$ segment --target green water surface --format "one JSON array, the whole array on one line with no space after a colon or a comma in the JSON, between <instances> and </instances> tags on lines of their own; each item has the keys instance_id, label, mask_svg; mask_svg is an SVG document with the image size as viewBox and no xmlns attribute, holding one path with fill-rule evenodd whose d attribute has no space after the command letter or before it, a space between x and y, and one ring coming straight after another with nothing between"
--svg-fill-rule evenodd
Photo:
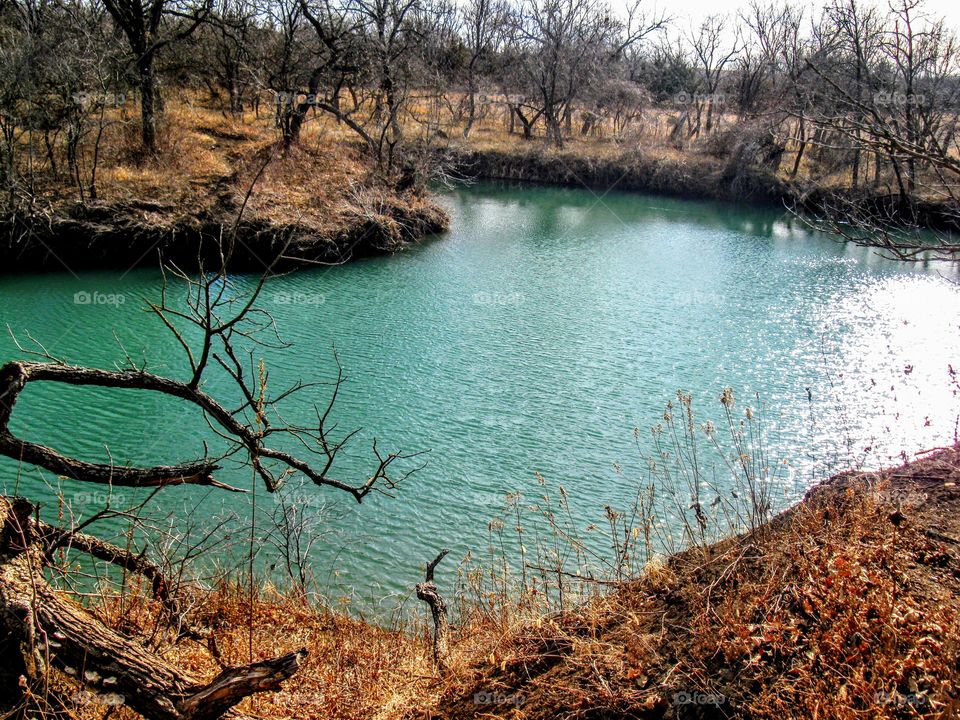
<instances>
[{"instance_id":1,"label":"green water surface","mask_svg":"<svg viewBox=\"0 0 960 720\"><path fill-rule=\"evenodd\" d=\"M487 547L487 524L510 490L538 493L535 472L568 490L577 522L601 520L603 506L627 503L643 474L632 431L640 426L640 444L678 388L691 392L706 417L719 417L721 388L732 385L744 403L760 393L772 454L790 462L789 480L777 492L778 503L787 503L825 473L857 463L876 465L952 440L960 406L948 369L960 360L960 299L953 265L893 262L805 231L774 210L674 200L640 195L482 184L443 192L440 199L453 217L450 231L402 254L298 272L269 282L261 299L290 348L258 350L269 368L272 389L300 379L332 380L335 347L348 379L336 410L342 429L363 428L339 475L362 481L373 436L383 449L429 450L426 467L390 497L374 497L360 505L330 489L301 494L297 502L323 510L323 538L313 547L311 570L330 592L370 600L409 591L439 547L451 547L454 559ZM24 342L27 331L53 353L75 363L111 368L128 354L154 372L183 376L186 364L170 334L143 310L143 298L157 299L162 276L153 270L72 274L64 272L0 278L0 319ZM37 385L28 387L17 406L13 426L18 434L90 460L167 464L196 457L212 434L189 406L147 393ZM252 501L269 512L272 499L179 486L166 490L154 501L157 514L173 513L173 527L197 529L226 513L249 519ZM80 517L97 506L99 490L0 460L0 489L48 499L53 514L60 490ZM227 464L219 479L250 487L250 469ZM23 355L6 334L0 341L0 359ZM243 551L225 544L217 559L228 564ZM239 293L254 281L250 276L230 278ZM274 564L268 544L257 542L264 564ZM294 419L310 417L307 403L290 410ZM224 391L223 378L212 377L207 391ZM329 388L318 388L314 397L322 403Z\"/></svg>"}]
</instances>

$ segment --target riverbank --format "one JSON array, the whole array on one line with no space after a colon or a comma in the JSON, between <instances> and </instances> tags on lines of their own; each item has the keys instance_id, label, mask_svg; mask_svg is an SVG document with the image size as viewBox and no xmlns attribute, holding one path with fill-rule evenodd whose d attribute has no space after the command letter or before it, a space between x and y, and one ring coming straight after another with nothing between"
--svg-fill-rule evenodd
<instances>
[{"instance_id":1,"label":"riverbank","mask_svg":"<svg viewBox=\"0 0 960 720\"><path fill-rule=\"evenodd\" d=\"M120 270L171 263L184 267L202 257L205 267L218 267L221 250L228 256L229 269L255 272L280 271L320 264L337 264L361 257L396 252L430 234L443 232L449 223L444 211L425 198L410 195L384 194L375 211L351 206L327 227L318 228L307 215L273 218L254 215L237 220L236 210L228 205L197 213L181 212L146 201L76 205L44 214L0 218L0 262L7 271L75 271L106 268Z\"/></svg>"},{"instance_id":2,"label":"riverbank","mask_svg":"<svg viewBox=\"0 0 960 720\"><path fill-rule=\"evenodd\" d=\"M116 269L157 265L160 260L179 264L196 263L197 255L218 263L221 246L229 249L232 269L260 271L273 264L275 271L319 263L337 263L364 256L394 252L448 226L446 214L425 195L411 190L400 192L377 179L357 146L342 135L321 127L306 128L299 144L284 151L278 144L268 116L234 119L187 96L170 102L164 114L164 137L170 139L155 158L142 158L136 145L135 127L119 117L108 126L98 151L96 174L85 166L78 181L62 168L36 175L33 198L0 218L0 264L6 271Z\"/></svg>"},{"instance_id":3,"label":"riverbank","mask_svg":"<svg viewBox=\"0 0 960 720\"><path fill-rule=\"evenodd\" d=\"M957 710L960 608L960 453L957 447L928 454L909 464L875 473L843 473L812 489L801 503L753 532L712 545L692 548L647 568L640 579L620 585L573 612L544 616L482 612L482 603L453 629L446 671L438 675L432 666L426 628L405 626L383 629L310 607L299 598L265 589L250 602L243 587L227 587L192 602L192 621L212 636L223 663L247 662L248 643L260 658L303 646L311 650L302 668L280 691L254 696L240 709L270 718L558 718L812 717L847 718L956 717ZM147 600L136 598L102 608L102 616L129 634L156 638L156 615ZM185 641L171 644L167 638L159 645L165 656L206 675L218 672L218 665L203 646ZM93 717L104 708L93 702L80 708L80 717Z\"/></svg>"},{"instance_id":4,"label":"riverbank","mask_svg":"<svg viewBox=\"0 0 960 720\"><path fill-rule=\"evenodd\" d=\"M960 487L960 452L955 447L880 473L844 473L813 489L801 503L754 532L707 547L691 549L648 569L641 578L578 611L510 629L483 658L476 658L445 683L435 716L449 718L510 717L514 706L527 718L645 717L832 718L956 717L960 711L957 633L960 628ZM477 703L477 698L495 698L493 703Z\"/></svg>"},{"instance_id":5,"label":"riverbank","mask_svg":"<svg viewBox=\"0 0 960 720\"><path fill-rule=\"evenodd\" d=\"M955 208L950 203L919 199L904 204L899 195L876 191L839 189L800 180L791 180L756 163L742 162L742 156L718 157L695 151L667 154L649 151L641 147L605 148L583 144L565 150L549 149L536 140L491 147L480 143L452 142L443 152L454 176L471 180L492 180L585 188L601 193L620 191L647 193L697 200L713 200L785 208L817 214L827 207L847 204L891 221L935 230L956 232L960 229Z\"/></svg>"},{"instance_id":6,"label":"riverbank","mask_svg":"<svg viewBox=\"0 0 960 720\"><path fill-rule=\"evenodd\" d=\"M230 240L232 268L258 271L281 258L279 269L344 262L352 258L392 252L448 227L449 219L425 192L397 191L377 178L349 130L320 115L305 126L299 143L283 151L269 112L232 117L187 92L170 101L163 115L165 144L155 158L143 159L126 109L114 109L96 149L96 170L88 147L85 163L72 173L52 161L35 163L30 197L0 219L0 267L15 271L113 269L156 265L160 259L179 264L194 263L198 255L217 263L224 239ZM561 150L547 146L542 138L524 139L492 119L478 123L469 139L450 140L459 130L452 119L448 131L431 136L432 147L452 177L587 188L596 192L625 191L770 206L817 213L826 206L862 207L869 216L938 230L958 231L957 214L949 203L919 196L906 203L886 185L851 192L841 178L821 177L804 164L795 178L784 170L789 161L765 162L762 148L730 129L676 148L657 132L623 138L572 136Z\"/></svg>"}]
</instances>

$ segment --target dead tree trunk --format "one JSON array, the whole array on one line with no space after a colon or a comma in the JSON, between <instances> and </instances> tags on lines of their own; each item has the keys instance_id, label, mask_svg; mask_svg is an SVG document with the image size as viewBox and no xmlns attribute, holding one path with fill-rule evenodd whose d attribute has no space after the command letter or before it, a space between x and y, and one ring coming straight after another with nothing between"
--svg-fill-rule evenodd
<instances>
[{"instance_id":1,"label":"dead tree trunk","mask_svg":"<svg viewBox=\"0 0 960 720\"><path fill-rule=\"evenodd\" d=\"M433 653L436 666L441 673L445 668L448 651L449 621L445 603L434 582L434 570L441 560L448 554L450 550L444 549L438 555L427 567L425 581L416 585L416 593L418 598L428 604L431 610L434 626L434 632Z\"/></svg>"},{"instance_id":2,"label":"dead tree trunk","mask_svg":"<svg viewBox=\"0 0 960 720\"><path fill-rule=\"evenodd\" d=\"M0 497L0 631L9 652L14 645L21 660L16 666L29 682L39 682L51 666L93 691L121 697L124 704L149 720L214 720L251 694L279 689L283 681L294 675L306 653L304 649L270 660L227 669L207 684L106 626L78 604L52 588L44 578L47 538L44 525L35 519L36 507L24 498Z\"/></svg>"}]
</instances>

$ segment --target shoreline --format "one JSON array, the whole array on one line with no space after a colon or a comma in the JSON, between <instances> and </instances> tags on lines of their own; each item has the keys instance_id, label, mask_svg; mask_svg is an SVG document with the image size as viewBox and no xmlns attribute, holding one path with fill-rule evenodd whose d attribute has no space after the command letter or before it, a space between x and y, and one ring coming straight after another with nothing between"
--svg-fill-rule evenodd
<instances>
[{"instance_id":1,"label":"shoreline","mask_svg":"<svg viewBox=\"0 0 960 720\"><path fill-rule=\"evenodd\" d=\"M49 213L0 217L0 258L4 259L1 272L56 272L60 270L111 270L153 266L160 261L186 265L201 259L206 263L219 261L220 238L235 231L236 242L228 265L234 271L259 271L275 263L276 271L347 262L353 259L395 253L428 236L448 230L450 219L431 197L394 194L377 212L363 212L335 219L333 227L318 228L317 217L302 215L288 219L261 217L255 214L237 224L233 205L217 195L221 188L214 183L198 210L183 212L147 199L69 205L64 203ZM545 151L538 145L504 151L453 145L438 150L454 178L655 195L704 202L718 202L814 213L835 195L823 188L807 188L755 167L731 169L731 165L698 154L680 162L651 158L638 150L607 157ZM960 223L947 203L916 201L904 207L899 197L876 193L844 194L842 199L929 231L960 232Z\"/></svg>"},{"instance_id":2,"label":"shoreline","mask_svg":"<svg viewBox=\"0 0 960 720\"><path fill-rule=\"evenodd\" d=\"M549 720L555 717L731 717L754 718L797 717L899 717L906 706L922 711L922 717L952 717L960 708L955 681L958 648L948 641L960 618L960 575L953 569L960 560L960 445L917 453L910 462L876 471L842 471L813 486L800 501L747 533L680 550L586 605L511 628L488 655L477 657L444 685L430 716L450 720L510 717L514 705L530 720ZM476 697L507 698L502 702L478 703Z\"/></svg>"},{"instance_id":3,"label":"shoreline","mask_svg":"<svg viewBox=\"0 0 960 720\"><path fill-rule=\"evenodd\" d=\"M538 145L509 151L471 148L468 144L446 148L445 158L456 176L465 179L515 182L558 187L578 187L604 192L615 191L649 194L696 201L712 201L815 212L835 196L864 208L928 231L960 232L960 223L949 204L919 200L904 205L898 195L842 192L836 195L823 187L805 187L802 183L785 181L772 173L752 166L738 168L702 155L691 155L686 161L680 162L650 158L640 150L626 150L615 157L597 157L581 154L546 152Z\"/></svg>"},{"instance_id":4,"label":"shoreline","mask_svg":"<svg viewBox=\"0 0 960 720\"><path fill-rule=\"evenodd\" d=\"M202 261L206 267L219 262L220 247L232 245L227 266L234 271L285 271L301 267L342 263L356 258L395 253L431 234L448 229L450 217L434 203L412 200L392 203L380 214L354 217L330 232L318 231L302 219L284 222L255 218L238 222L227 214L190 214L165 222L150 218L157 208L148 202L75 206L68 212L48 217L41 215L0 218L0 257L3 261L0 275L15 272L48 272L83 270L114 270L156 266L161 262L185 266Z\"/></svg>"},{"instance_id":5,"label":"shoreline","mask_svg":"<svg viewBox=\"0 0 960 720\"><path fill-rule=\"evenodd\" d=\"M530 613L531 598L517 597L518 614L475 611L452 625L447 665L439 672L434 668L429 629L424 623L380 625L324 606L305 603L302 595L267 585L251 591L241 581L187 592L196 607L184 618L235 663L244 658L250 641L258 656L281 654L299 646L310 648L303 665L281 690L258 699L256 716L298 718L374 716L403 719L463 720L585 718L827 717L848 720L859 717L900 718L907 707L922 711L922 717L952 717L960 707L955 680L960 650L953 640L960 620L960 445L916 454L911 461L881 470L840 472L811 487L802 500L748 532L679 550L579 605L562 612ZM174 633L153 635L163 615L144 585L133 585L128 602L106 601L97 613L111 627L158 639L157 653L213 677L221 669L204 643L182 643ZM258 619L249 641L246 624L252 607Z\"/></svg>"}]
</instances>

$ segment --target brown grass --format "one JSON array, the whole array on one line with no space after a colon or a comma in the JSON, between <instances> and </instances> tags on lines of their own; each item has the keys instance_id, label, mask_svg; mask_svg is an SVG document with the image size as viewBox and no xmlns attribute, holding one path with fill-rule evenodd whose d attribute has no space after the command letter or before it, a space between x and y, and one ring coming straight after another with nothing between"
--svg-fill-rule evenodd
<instances>
[{"instance_id":1,"label":"brown grass","mask_svg":"<svg viewBox=\"0 0 960 720\"><path fill-rule=\"evenodd\" d=\"M411 624L388 630L314 605L295 594L282 594L270 587L258 590L251 605L247 587L226 585L204 595L190 617L215 643L220 659L214 657L207 644L192 640L177 640L163 622L153 601L138 590L94 604L93 609L105 623L143 642L171 662L200 677L213 677L226 665L236 665L276 656L304 647L310 652L296 676L281 691L252 696L238 706L238 710L267 718L306 720L324 718L348 720L401 717L414 702L421 702L431 694L432 662L429 645ZM82 694L83 701L72 708L78 720L99 720L108 707L93 694ZM77 690L62 676L58 683L65 698L78 698ZM139 717L124 707L115 708L113 717L122 719ZM252 631L249 610L253 611ZM252 640L253 657L248 652Z\"/></svg>"},{"instance_id":2,"label":"brown grass","mask_svg":"<svg viewBox=\"0 0 960 720\"><path fill-rule=\"evenodd\" d=\"M97 179L98 203L133 208L151 225L166 226L220 214L240 206L255 175L266 160L270 160L247 205L245 218L253 222L296 226L325 235L371 217L382 219L410 200L395 197L376 180L353 132L321 113L310 114L298 146L286 153L280 152L270 99L263 97L259 116L248 110L239 119L223 111L219 102L194 91L181 90L167 98L165 111L160 115L159 136L162 142L158 156L145 159L139 149L139 120L134 101L109 111L101 148ZM735 140L751 129L738 126L734 115L723 114L713 136L675 143L668 138L679 111L649 106L616 138L609 120L600 125L597 132L584 136L579 133L580 114L575 112L572 133L561 150L550 147L543 137L542 123L536 126L534 139L523 140L519 127L511 134L506 106L495 104L486 107L468 139L462 139L463 120L452 111L459 99L454 95L447 103L415 102L404 124L409 138L446 136L452 145L477 151L521 155L532 152L548 157L628 163L640 152L646 163L657 164L666 172L721 175L727 159L714 154L717 135L732 132ZM55 174L40 151L32 153L35 190L50 202L52 210L66 210L80 199L80 192L62 160ZM837 189L850 185L847 173L820 166L812 149L805 156L796 181ZM95 128L86 137L81 148L84 182L89 182ZM798 148L789 140L776 175L787 181ZM25 134L22 142L35 148L43 147L40 138ZM936 183L919 184L932 192Z\"/></svg>"},{"instance_id":3,"label":"brown grass","mask_svg":"<svg viewBox=\"0 0 960 720\"><path fill-rule=\"evenodd\" d=\"M255 222L302 225L312 231L328 233L356 219L381 214L380 207L399 204L396 198L382 198L382 185L376 181L352 131L319 112L309 116L298 147L286 154L277 151L278 134L269 97L262 97L259 116L248 110L239 119L222 110L221 103L195 91L179 90L168 98L158 126L162 143L158 157L144 159L139 149L139 120L134 101L109 111L101 148L97 184L100 203L139 206L148 222L165 225L219 211L226 199L238 206L263 162L272 157L247 206L247 218ZM444 104L424 99L413 103L404 125L409 138L446 136L453 145L474 150L521 155L533 151L546 156L628 163L639 151L648 163L658 163L678 173L689 167L698 175L713 169L719 175L728 159L713 152L719 135L730 132L735 140L753 131L728 112L720 116L714 134L676 143L669 138L679 110L649 106L616 137L609 119L599 124L594 134L580 135L580 111L574 113L572 132L563 149L551 148L545 141L542 122L535 127L536 137L525 141L518 126L511 134L506 106L494 103L484 108L468 139L461 138L464 120L453 112L460 98L453 93ZM63 164L53 173L40 149L32 152L35 189L56 208L66 208L81 198L75 182ZM831 169L816 160L816 149L808 149L795 181L835 189L849 187L849 171ZM797 144L789 139L776 176L787 181L796 156ZM89 181L95 127L82 143L84 181ZM920 182L918 191L938 199L936 177ZM22 158L28 157L25 147L42 148L41 138L24 134ZM894 189L893 177L883 177L880 185ZM863 157L864 170L869 170L870 157Z\"/></svg>"},{"instance_id":4,"label":"brown grass","mask_svg":"<svg viewBox=\"0 0 960 720\"><path fill-rule=\"evenodd\" d=\"M577 611L524 624L505 635L485 653L463 662L445 682L437 716L448 718L744 717L755 718L845 718L956 717L960 619L960 582L957 577L960 494L955 484L960 475L960 453L953 449L901 471L838 478L814 493L808 500L758 532L672 557L667 564L651 566L642 578Z\"/></svg>"},{"instance_id":5,"label":"brown grass","mask_svg":"<svg viewBox=\"0 0 960 720\"><path fill-rule=\"evenodd\" d=\"M182 92L168 100L159 122L161 145L156 157L144 157L139 148L139 121L133 107L112 108L100 147L97 175L97 200L91 201L85 187L84 199L88 204L134 210L138 219L159 227L219 217L227 221L246 202L243 219L252 223L297 227L305 231L328 236L372 220L388 224L396 219L397 212L420 208L425 199L398 195L372 175L370 163L349 131L323 116L312 116L303 129L300 143L285 152L280 148L269 102L262 107L259 118L251 111L236 119L195 93ZM74 178L62 166L55 173L43 157L33 158L35 190L49 202L51 211L68 212L81 198ZM94 132L87 135L82 145L82 178L89 184Z\"/></svg>"},{"instance_id":6,"label":"brown grass","mask_svg":"<svg viewBox=\"0 0 960 720\"><path fill-rule=\"evenodd\" d=\"M313 606L297 597L263 588L254 599L252 629L246 588L228 585L203 596L191 619L212 634L225 664L247 663L251 636L255 660L307 646L310 658L283 691L248 699L241 709L268 718L493 718L710 717L767 718L947 718L960 716L957 681L960 661L960 489L960 449L954 447L899 469L837 476L814 491L801 504L754 532L648 564L640 577L571 611L545 615L531 611L529 598L512 598L513 611L490 612L468 604L455 627L448 670L442 677L433 670L426 627L417 622L384 629ZM220 667L206 647L193 641L175 642L159 623L153 603L137 593L96 608L106 622L144 640L159 652L201 676L213 676ZM78 718L101 717L104 708L86 704L78 709ZM133 717L121 709L113 717Z\"/></svg>"},{"instance_id":7,"label":"brown grass","mask_svg":"<svg viewBox=\"0 0 960 720\"><path fill-rule=\"evenodd\" d=\"M579 108L574 113L571 131L561 150L547 144L542 120L535 124L533 139L524 139L518 121L513 134L509 130L509 115L505 105L493 103L484 110L484 115L474 125L468 139L462 139L463 121L450 112L443 113L434 121L454 143L476 151L523 155L533 149L548 156L628 162L639 151L647 160L666 164L679 171L685 166L722 168L729 159L714 152L719 136L729 133L733 142L728 144L730 150L739 141L755 133L761 135L762 122L740 121L735 113L725 112L715 116L715 126L710 134L704 132L691 139L683 138L676 142L670 139L671 131L681 114L681 110L651 105L645 108L627 125L620 136L615 135L612 121L607 119L598 124L593 133L580 135L582 119ZM846 190L852 186L849 167L837 170L827 166L837 160L837 150L828 146L821 153L814 142L808 143L795 177L790 175L800 146L794 138L796 125L786 121L779 130L785 149L776 172L777 179L830 190ZM942 201L948 197L943 190L943 180L930 170L921 173L917 180L916 197L927 200ZM883 168L877 190L896 192L896 180L891 170ZM873 179L873 156L865 152L861 158L861 174ZM414 111L421 125L431 113L426 106ZM455 108L460 97L454 95L445 106Z\"/></svg>"}]
</instances>

